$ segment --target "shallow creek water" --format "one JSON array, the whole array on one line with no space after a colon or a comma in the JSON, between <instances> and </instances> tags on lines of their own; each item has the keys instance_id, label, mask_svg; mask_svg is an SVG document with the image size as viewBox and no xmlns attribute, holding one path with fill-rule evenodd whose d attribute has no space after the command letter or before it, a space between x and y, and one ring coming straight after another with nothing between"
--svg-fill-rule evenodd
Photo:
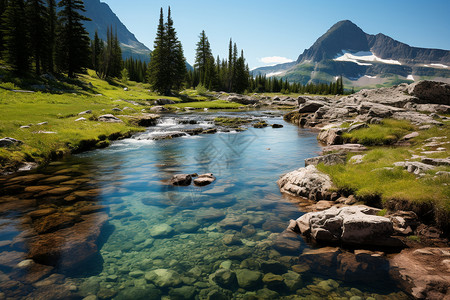
<instances>
[{"instance_id":1,"label":"shallow creek water","mask_svg":"<svg viewBox=\"0 0 450 300\"><path fill-rule=\"evenodd\" d=\"M314 260L303 259L298 255L314 248L299 236L282 235L290 220L301 216L298 204L282 196L276 184L280 175L304 165L304 159L316 155L320 150L315 133L286 123L278 113L262 112L226 113L244 117L265 119L270 123L284 124L283 128L249 129L243 132L222 132L162 140L151 140L156 136L189 128L211 128L214 113L166 117L156 126L132 138L116 142L111 147L74 156L64 161L54 163L42 170L0 178L0 299L84 299L199 299L409 299L387 278L362 278L347 280L334 276L333 265L316 268ZM175 187L167 184L172 175L181 173L213 173L217 179L213 184L203 187ZM32 256L39 264L29 261Z\"/></svg>"}]
</instances>

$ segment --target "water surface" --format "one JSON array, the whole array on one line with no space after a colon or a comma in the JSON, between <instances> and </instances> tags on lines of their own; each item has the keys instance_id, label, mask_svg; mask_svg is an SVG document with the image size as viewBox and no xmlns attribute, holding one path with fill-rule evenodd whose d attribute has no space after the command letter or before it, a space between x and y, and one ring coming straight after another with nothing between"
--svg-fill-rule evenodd
<instances>
[{"instance_id":1,"label":"water surface","mask_svg":"<svg viewBox=\"0 0 450 300\"><path fill-rule=\"evenodd\" d=\"M176 132L188 128L211 128L214 113L165 117L158 125L135 137L117 142L107 149L91 151L51 165L36 173L16 175L1 179L0 253L5 258L0 260L0 299L5 297L41 299L95 296L99 299L220 299L244 298L249 299L370 299L407 299L387 278L380 278L378 283L371 280L337 280L342 278L331 278L336 271L319 272L298 256L312 247L299 236L282 235L290 220L302 215L297 204L282 196L276 184L280 175L304 165L304 159L316 155L320 152L315 133L284 122L279 114L267 112L228 113L227 114L265 119L270 123L284 124L283 128L249 129L243 132L223 132L161 140L151 140L168 132ZM79 220L92 220L92 225L86 229L94 236L98 226L103 227L96 245L99 252L88 260L77 263L77 258L92 250L81 247L63 251L52 261L47 257L36 255L41 261L39 267L24 266L25 259L49 246L45 238L49 235L64 231L73 236L80 232L87 235ZM174 174L213 173L217 180L207 187L174 187L167 183ZM68 221L55 224L42 224L41 217L32 214L43 209L43 215L58 213ZM100 219L107 215L107 223ZM43 231L37 235L36 228Z\"/></svg>"}]
</instances>

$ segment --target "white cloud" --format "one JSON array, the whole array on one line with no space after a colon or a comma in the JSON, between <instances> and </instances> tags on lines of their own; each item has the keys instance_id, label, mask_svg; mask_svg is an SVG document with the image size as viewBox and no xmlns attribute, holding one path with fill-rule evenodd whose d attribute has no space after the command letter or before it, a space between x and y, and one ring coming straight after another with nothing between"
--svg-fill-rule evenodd
<instances>
[{"instance_id":1,"label":"white cloud","mask_svg":"<svg viewBox=\"0 0 450 300\"><path fill-rule=\"evenodd\" d=\"M260 62L261 62L267 65L274 65L279 64L292 62L294 60L284 57L277 56L274 56L270 57L266 57L260 58Z\"/></svg>"}]
</instances>

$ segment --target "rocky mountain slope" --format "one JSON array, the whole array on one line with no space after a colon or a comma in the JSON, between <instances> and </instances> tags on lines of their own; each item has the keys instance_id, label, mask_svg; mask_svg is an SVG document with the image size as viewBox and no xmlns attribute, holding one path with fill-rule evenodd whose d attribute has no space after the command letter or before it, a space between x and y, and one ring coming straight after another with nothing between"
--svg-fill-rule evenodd
<instances>
[{"instance_id":1,"label":"rocky mountain slope","mask_svg":"<svg viewBox=\"0 0 450 300\"><path fill-rule=\"evenodd\" d=\"M389 86L404 82L411 82L423 79L433 79L439 81L450 82L450 51L444 50L412 47L380 33L376 35L367 34L351 21L345 20L335 24L310 47L300 55L295 63L285 64L255 69L254 74L268 74L286 78L293 82L300 82L304 84L311 82L335 81L336 76L344 76L346 86L365 87L376 87Z\"/></svg>"},{"instance_id":2,"label":"rocky mountain slope","mask_svg":"<svg viewBox=\"0 0 450 300\"><path fill-rule=\"evenodd\" d=\"M89 21L83 22L92 40L96 31L101 39L106 40L107 38L107 29L112 26L113 30L117 32L118 38L120 42L124 58L132 57L140 59L145 61L149 61L150 49L142 43L138 41L134 34L130 32L117 16L106 3L100 2L100 0L85 0L84 2L86 11L84 15L93 21Z\"/></svg>"}]
</instances>

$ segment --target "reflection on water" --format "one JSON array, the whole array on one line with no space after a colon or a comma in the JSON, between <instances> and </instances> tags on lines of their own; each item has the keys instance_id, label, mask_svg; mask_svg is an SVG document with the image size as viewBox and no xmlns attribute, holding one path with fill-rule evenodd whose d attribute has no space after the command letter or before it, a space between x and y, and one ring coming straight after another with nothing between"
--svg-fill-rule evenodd
<instances>
[{"instance_id":1,"label":"reflection on water","mask_svg":"<svg viewBox=\"0 0 450 300\"><path fill-rule=\"evenodd\" d=\"M386 267L382 270L374 266L365 267L361 276L356 276L351 267L336 266L336 257L343 254L329 249L319 255L312 255L310 247L301 237L284 232L290 219L299 217L298 207L280 195L276 181L281 174L303 165L303 160L314 155L320 150L314 133L284 123L280 117L267 118L269 123L283 123L284 129L251 129L240 133L230 132L155 141L151 139L162 134L197 127L207 128L211 126L211 114L200 117L184 116L182 124L174 119L165 119L161 124L135 139L119 141L107 149L90 152L56 163L39 172L1 178L0 225L0 298L55 299L79 298L98 299L227 299L235 298L254 299L368 299L407 299L406 295L397 291L389 281ZM180 173L213 173L218 180L206 187L175 187L167 184L171 176Z\"/></svg>"}]
</instances>

